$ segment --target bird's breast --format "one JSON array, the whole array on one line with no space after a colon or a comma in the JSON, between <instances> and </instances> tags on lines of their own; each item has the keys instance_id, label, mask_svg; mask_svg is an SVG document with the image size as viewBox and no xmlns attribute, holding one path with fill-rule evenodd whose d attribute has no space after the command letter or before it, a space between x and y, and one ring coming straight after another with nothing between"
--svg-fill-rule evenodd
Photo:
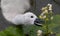
<instances>
[{"instance_id":1,"label":"bird's breast","mask_svg":"<svg viewBox=\"0 0 60 36\"><path fill-rule=\"evenodd\" d=\"M2 0L1 3L2 13L5 18L9 21L11 21L15 16L19 14L22 14L31 7L30 6L29 0Z\"/></svg>"}]
</instances>

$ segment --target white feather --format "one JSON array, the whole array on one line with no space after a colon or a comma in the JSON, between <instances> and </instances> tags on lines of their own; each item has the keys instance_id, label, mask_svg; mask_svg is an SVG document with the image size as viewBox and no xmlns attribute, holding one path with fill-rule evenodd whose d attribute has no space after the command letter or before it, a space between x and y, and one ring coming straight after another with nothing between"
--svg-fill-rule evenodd
<instances>
[{"instance_id":1,"label":"white feather","mask_svg":"<svg viewBox=\"0 0 60 36\"><path fill-rule=\"evenodd\" d=\"M1 0L1 4L2 12L5 18L10 21L17 15L20 14L22 14L31 7L30 6L29 0Z\"/></svg>"},{"instance_id":2,"label":"white feather","mask_svg":"<svg viewBox=\"0 0 60 36\"><path fill-rule=\"evenodd\" d=\"M38 17L34 14L32 13L25 13L27 14L23 13L30 8L30 0L1 0L1 3L2 13L6 20L13 23L17 25L20 24L34 24L34 20ZM32 16L35 18L30 18Z\"/></svg>"}]
</instances>

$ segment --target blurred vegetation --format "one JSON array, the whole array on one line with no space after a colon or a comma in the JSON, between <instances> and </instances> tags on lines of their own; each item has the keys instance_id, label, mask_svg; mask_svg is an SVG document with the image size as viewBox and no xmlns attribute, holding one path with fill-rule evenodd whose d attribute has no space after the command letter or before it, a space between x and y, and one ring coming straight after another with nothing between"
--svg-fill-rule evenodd
<instances>
[{"instance_id":1,"label":"blurred vegetation","mask_svg":"<svg viewBox=\"0 0 60 36\"><path fill-rule=\"evenodd\" d=\"M60 36L60 15L54 15L54 20L52 20L52 21L48 26L49 30L47 31L51 31L56 33L56 36ZM16 27L11 26L6 29L2 31L0 31L0 36L21 36L24 34L21 35L21 33L22 33L20 29ZM29 35L30 36L36 36L37 32L37 30L43 30L41 31L46 32L45 25L44 28L39 27L41 26L29 25L27 25L23 27L24 31L24 33L28 33Z\"/></svg>"}]
</instances>

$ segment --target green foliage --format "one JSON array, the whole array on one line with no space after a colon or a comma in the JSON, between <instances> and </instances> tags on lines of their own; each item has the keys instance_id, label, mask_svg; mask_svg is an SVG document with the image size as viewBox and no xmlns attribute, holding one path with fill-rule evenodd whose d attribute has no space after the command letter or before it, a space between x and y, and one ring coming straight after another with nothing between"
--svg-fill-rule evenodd
<instances>
[{"instance_id":1,"label":"green foliage","mask_svg":"<svg viewBox=\"0 0 60 36\"><path fill-rule=\"evenodd\" d=\"M0 36L22 36L21 33L22 33L21 30L20 30L17 28L10 26L12 27L9 27L5 30L0 32Z\"/></svg>"}]
</instances>

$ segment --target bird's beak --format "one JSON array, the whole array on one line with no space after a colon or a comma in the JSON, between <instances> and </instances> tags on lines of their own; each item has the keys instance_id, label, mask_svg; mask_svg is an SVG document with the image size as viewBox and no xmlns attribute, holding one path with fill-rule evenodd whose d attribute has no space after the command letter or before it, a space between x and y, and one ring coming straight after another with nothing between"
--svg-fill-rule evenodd
<instances>
[{"instance_id":1,"label":"bird's beak","mask_svg":"<svg viewBox=\"0 0 60 36\"><path fill-rule=\"evenodd\" d=\"M38 26L43 26L41 25L45 22L44 21L38 18L34 21L34 24Z\"/></svg>"}]
</instances>

